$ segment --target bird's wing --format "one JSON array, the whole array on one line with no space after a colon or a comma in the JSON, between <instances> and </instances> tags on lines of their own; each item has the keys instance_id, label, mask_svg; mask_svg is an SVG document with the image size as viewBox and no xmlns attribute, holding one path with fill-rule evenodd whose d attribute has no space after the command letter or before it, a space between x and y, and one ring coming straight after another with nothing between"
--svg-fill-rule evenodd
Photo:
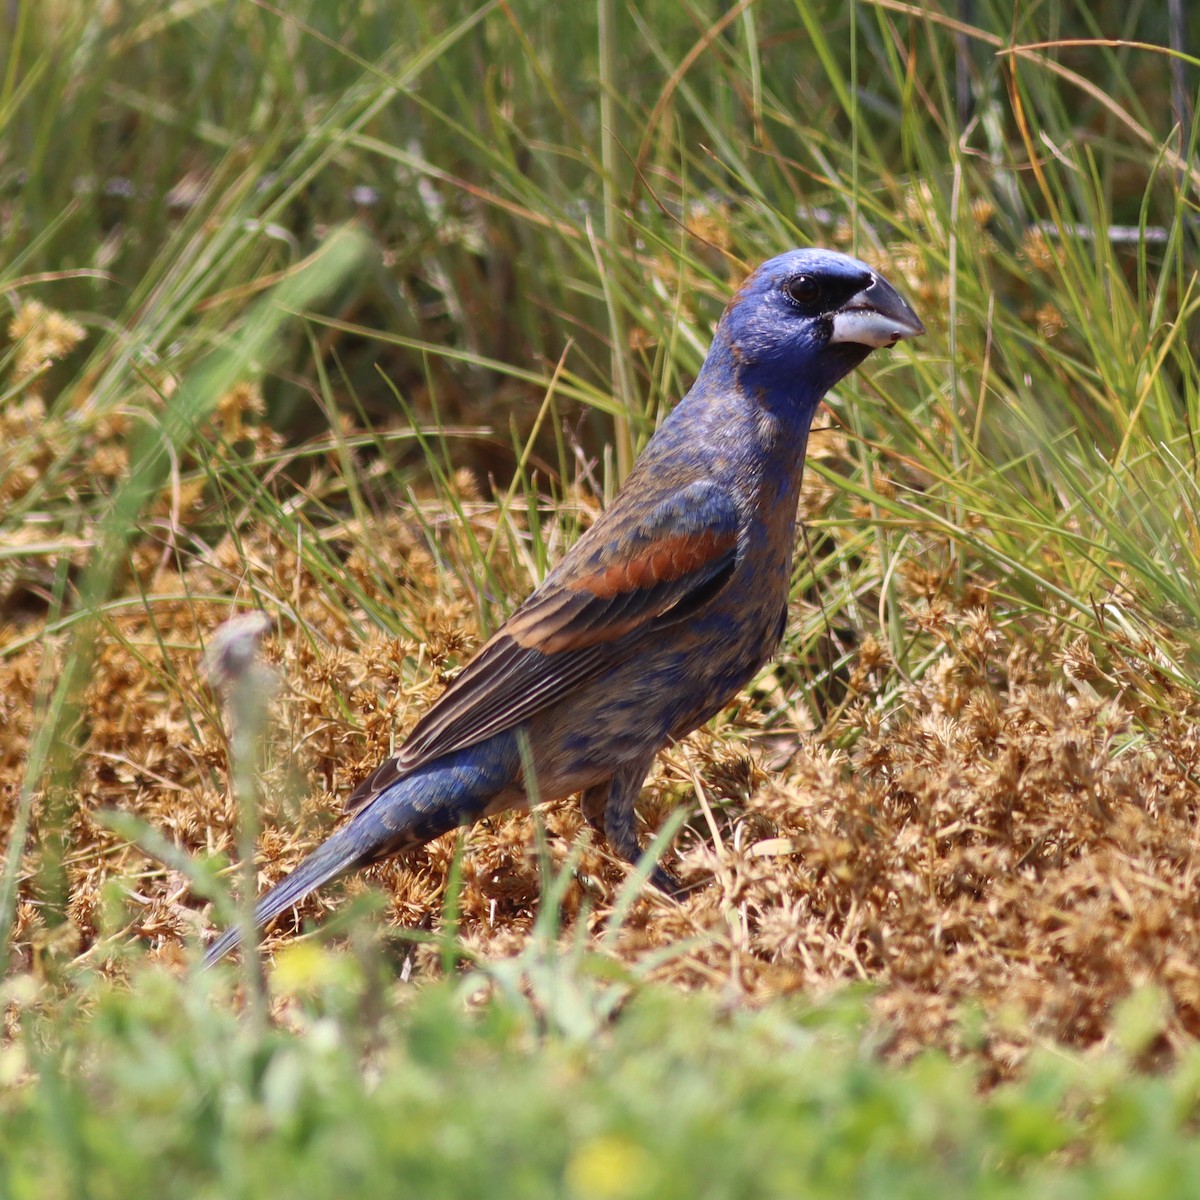
<instances>
[{"instance_id":1,"label":"bird's wing","mask_svg":"<svg viewBox=\"0 0 1200 1200\"><path fill-rule=\"evenodd\" d=\"M637 521L608 520L574 550L483 647L418 722L399 752L363 781L346 803L349 812L360 810L394 782L437 757L465 748L521 723L635 652L648 636L688 616L719 591L733 571L738 547L739 516L730 492L709 480L684 486Z\"/></svg>"}]
</instances>

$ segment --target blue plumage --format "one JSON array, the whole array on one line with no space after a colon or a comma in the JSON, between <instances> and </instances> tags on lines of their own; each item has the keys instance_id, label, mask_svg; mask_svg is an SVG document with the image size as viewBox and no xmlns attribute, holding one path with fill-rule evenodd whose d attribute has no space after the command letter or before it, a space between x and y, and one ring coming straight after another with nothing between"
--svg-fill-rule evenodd
<instances>
[{"instance_id":1,"label":"blue plumage","mask_svg":"<svg viewBox=\"0 0 1200 1200\"><path fill-rule=\"evenodd\" d=\"M824 394L874 349L924 332L919 320L890 285L859 260L824 250L795 250L771 259L750 276L727 307L697 381L648 444L613 504L467 666L414 728L401 750L364 781L349 801L352 818L260 901L254 917L262 924L331 878L511 806L581 792L584 814L622 858L637 859L634 802L657 751L716 714L772 655L783 632L800 481L810 423ZM212 944L205 961L214 963L238 942L233 929ZM523 779L519 737L526 737L536 786ZM652 878L660 887L674 888L674 881L660 868Z\"/></svg>"}]
</instances>

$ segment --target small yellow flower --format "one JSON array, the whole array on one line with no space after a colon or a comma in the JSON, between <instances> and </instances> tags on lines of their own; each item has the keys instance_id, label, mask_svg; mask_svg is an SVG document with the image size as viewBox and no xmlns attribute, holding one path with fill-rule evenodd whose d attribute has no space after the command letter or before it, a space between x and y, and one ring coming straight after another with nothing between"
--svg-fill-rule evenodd
<instances>
[{"instance_id":1,"label":"small yellow flower","mask_svg":"<svg viewBox=\"0 0 1200 1200\"><path fill-rule=\"evenodd\" d=\"M340 973L336 957L330 954L314 942L294 942L286 948L275 959L271 988L278 994L294 994L316 990L327 984Z\"/></svg>"},{"instance_id":2,"label":"small yellow flower","mask_svg":"<svg viewBox=\"0 0 1200 1200\"><path fill-rule=\"evenodd\" d=\"M576 1151L567 1165L566 1180L571 1195L582 1200L619 1200L645 1191L649 1172L648 1156L640 1146L617 1136L602 1135L587 1142Z\"/></svg>"}]
</instances>

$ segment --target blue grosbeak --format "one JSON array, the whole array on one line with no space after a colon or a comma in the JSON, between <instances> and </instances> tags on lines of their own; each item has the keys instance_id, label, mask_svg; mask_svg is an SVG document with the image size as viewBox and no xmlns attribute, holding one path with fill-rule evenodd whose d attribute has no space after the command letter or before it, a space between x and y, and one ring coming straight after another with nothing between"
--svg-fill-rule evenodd
<instances>
[{"instance_id":1,"label":"blue grosbeak","mask_svg":"<svg viewBox=\"0 0 1200 1200\"><path fill-rule=\"evenodd\" d=\"M417 724L400 750L363 781L347 802L352 817L257 904L255 920L263 924L330 879L512 806L581 792L584 813L617 854L633 862L639 854L633 805L658 750L709 720L760 670L776 649L784 631L800 482L811 421L826 392L875 349L923 333L923 325L894 288L860 260L825 250L793 250L766 262L749 277L724 311L699 377L647 445L614 502L470 662ZM205 961L213 963L237 943L240 931L232 928L211 945ZM659 868L651 879L668 890L675 882Z\"/></svg>"}]
</instances>

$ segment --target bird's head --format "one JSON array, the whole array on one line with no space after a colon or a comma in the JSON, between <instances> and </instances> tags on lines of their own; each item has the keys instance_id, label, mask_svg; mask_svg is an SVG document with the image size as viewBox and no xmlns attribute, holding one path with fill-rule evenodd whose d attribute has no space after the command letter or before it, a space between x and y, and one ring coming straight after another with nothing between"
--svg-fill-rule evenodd
<instances>
[{"instance_id":1,"label":"bird's head","mask_svg":"<svg viewBox=\"0 0 1200 1200\"><path fill-rule=\"evenodd\" d=\"M879 274L863 262L843 254L821 249L798 249L765 261L746 281L723 314L716 344L727 346L738 381L747 390L787 404L814 407L825 393L875 349L925 333L922 323L898 292Z\"/></svg>"}]
</instances>

